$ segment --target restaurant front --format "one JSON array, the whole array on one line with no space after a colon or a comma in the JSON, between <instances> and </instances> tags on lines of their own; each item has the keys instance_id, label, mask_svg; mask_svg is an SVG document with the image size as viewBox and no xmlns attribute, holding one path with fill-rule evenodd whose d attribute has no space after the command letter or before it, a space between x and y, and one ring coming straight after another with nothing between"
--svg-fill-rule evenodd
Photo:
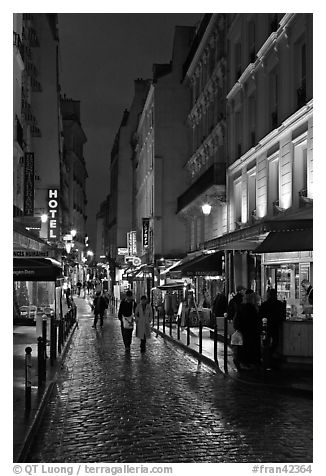
<instances>
[{"instance_id":1,"label":"restaurant front","mask_svg":"<svg viewBox=\"0 0 326 476\"><path fill-rule=\"evenodd\" d=\"M268 289L273 288L277 290L277 297L286 305L286 320L283 324L282 354L284 361L308 363L312 363L312 336L313 306L309 306L309 312L307 312L307 297L306 292L301 283L306 279L313 287L313 225L312 212L312 206L299 210L294 213L289 212L268 220L262 220L254 225L244 227L222 236L207 244L214 249L225 250L225 260L228 296L235 291L237 285L241 284L254 290L265 302Z\"/></svg>"}]
</instances>

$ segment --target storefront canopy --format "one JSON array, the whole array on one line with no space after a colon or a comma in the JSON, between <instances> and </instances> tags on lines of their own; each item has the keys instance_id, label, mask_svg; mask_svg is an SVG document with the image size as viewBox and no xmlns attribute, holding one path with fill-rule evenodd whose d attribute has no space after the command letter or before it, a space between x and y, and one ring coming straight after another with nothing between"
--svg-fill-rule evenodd
<instances>
[{"instance_id":1,"label":"storefront canopy","mask_svg":"<svg viewBox=\"0 0 326 476\"><path fill-rule=\"evenodd\" d=\"M258 253L269 252L296 251L303 251L312 250L313 232L313 209L311 207L292 213L284 214L268 220L262 220L251 226L245 226L239 229L217 238L205 244L207 247L222 250L250 250ZM276 249L279 245L280 249Z\"/></svg>"},{"instance_id":2,"label":"storefront canopy","mask_svg":"<svg viewBox=\"0 0 326 476\"><path fill-rule=\"evenodd\" d=\"M62 275L62 268L59 262L53 259L49 258L13 258L13 277L14 281L54 281Z\"/></svg>"},{"instance_id":3,"label":"storefront canopy","mask_svg":"<svg viewBox=\"0 0 326 476\"><path fill-rule=\"evenodd\" d=\"M267 237L255 250L256 253L281 252L300 251L313 251L313 234L311 229L307 229L305 230L296 231L278 232L271 232Z\"/></svg>"},{"instance_id":4,"label":"storefront canopy","mask_svg":"<svg viewBox=\"0 0 326 476\"><path fill-rule=\"evenodd\" d=\"M216 276L222 274L223 267L222 265L224 257L224 253L220 251L213 253L205 253L190 260L182 262L170 269L169 273L175 274L179 274L182 276L203 276L207 275Z\"/></svg>"}]
</instances>

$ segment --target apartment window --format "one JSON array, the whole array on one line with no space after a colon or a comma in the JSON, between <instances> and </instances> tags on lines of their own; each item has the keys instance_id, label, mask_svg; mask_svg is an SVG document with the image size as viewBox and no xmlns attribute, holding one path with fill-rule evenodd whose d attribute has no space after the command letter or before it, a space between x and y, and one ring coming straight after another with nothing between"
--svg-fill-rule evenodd
<instances>
[{"instance_id":1,"label":"apartment window","mask_svg":"<svg viewBox=\"0 0 326 476\"><path fill-rule=\"evenodd\" d=\"M248 201L248 220L250 221L255 214L256 210L256 173L255 168L254 170L249 172L248 175L248 189L247 193Z\"/></svg>"},{"instance_id":2,"label":"apartment window","mask_svg":"<svg viewBox=\"0 0 326 476\"><path fill-rule=\"evenodd\" d=\"M241 43L236 43L234 49L234 58L235 70L234 68L235 74L235 81L237 81L240 77L242 72L241 59Z\"/></svg>"},{"instance_id":3,"label":"apartment window","mask_svg":"<svg viewBox=\"0 0 326 476\"><path fill-rule=\"evenodd\" d=\"M274 156L268 160L268 204L272 210L273 207L279 205L279 160L278 156Z\"/></svg>"},{"instance_id":4,"label":"apartment window","mask_svg":"<svg viewBox=\"0 0 326 476\"><path fill-rule=\"evenodd\" d=\"M307 177L308 172L307 161L307 145L306 140L295 146L294 151L294 203L298 200L300 206L304 203L301 197L307 197L307 186L308 182Z\"/></svg>"},{"instance_id":5,"label":"apartment window","mask_svg":"<svg viewBox=\"0 0 326 476\"><path fill-rule=\"evenodd\" d=\"M215 64L214 51L212 48L209 51L209 75L211 75L214 69Z\"/></svg>"},{"instance_id":6,"label":"apartment window","mask_svg":"<svg viewBox=\"0 0 326 476\"><path fill-rule=\"evenodd\" d=\"M296 50L296 54L297 76L298 80L297 95L297 108L303 107L306 103L307 98L306 91L306 74L307 70L306 61L306 44L302 41L297 45Z\"/></svg>"},{"instance_id":7,"label":"apartment window","mask_svg":"<svg viewBox=\"0 0 326 476\"><path fill-rule=\"evenodd\" d=\"M241 217L242 201L241 184L241 180L237 180L234 184L234 221L237 223L241 223Z\"/></svg>"},{"instance_id":8,"label":"apartment window","mask_svg":"<svg viewBox=\"0 0 326 476\"><path fill-rule=\"evenodd\" d=\"M278 75L276 71L275 71L271 73L269 80L269 88L270 110L270 116L271 128L273 129L277 127L278 125Z\"/></svg>"},{"instance_id":9,"label":"apartment window","mask_svg":"<svg viewBox=\"0 0 326 476\"><path fill-rule=\"evenodd\" d=\"M256 144L256 131L255 133L256 127L256 99L254 95L253 95L249 97L249 102L248 107L249 111L249 146L253 148Z\"/></svg>"},{"instance_id":10,"label":"apartment window","mask_svg":"<svg viewBox=\"0 0 326 476\"><path fill-rule=\"evenodd\" d=\"M273 14L269 14L269 34L273 33L273 32L277 31L278 27L278 14L276 13L271 13Z\"/></svg>"},{"instance_id":11,"label":"apartment window","mask_svg":"<svg viewBox=\"0 0 326 476\"><path fill-rule=\"evenodd\" d=\"M241 111L237 111L235 114L235 148L236 146L235 154L236 158L240 157L242 152L242 116Z\"/></svg>"},{"instance_id":12,"label":"apartment window","mask_svg":"<svg viewBox=\"0 0 326 476\"><path fill-rule=\"evenodd\" d=\"M248 44L249 58L249 62L254 64L256 56L255 35L255 25L254 21L250 21L248 25Z\"/></svg>"}]
</instances>

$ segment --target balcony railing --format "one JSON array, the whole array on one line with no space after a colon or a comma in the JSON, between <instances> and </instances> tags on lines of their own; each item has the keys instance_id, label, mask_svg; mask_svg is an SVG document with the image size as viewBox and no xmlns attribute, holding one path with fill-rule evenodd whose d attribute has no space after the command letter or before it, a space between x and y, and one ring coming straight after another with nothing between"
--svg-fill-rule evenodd
<instances>
[{"instance_id":1,"label":"balcony railing","mask_svg":"<svg viewBox=\"0 0 326 476\"><path fill-rule=\"evenodd\" d=\"M220 163L218 164L213 164L181 195L178 197L177 204L177 212L179 212L212 186L215 185L225 185L226 181L226 168L224 163Z\"/></svg>"}]
</instances>

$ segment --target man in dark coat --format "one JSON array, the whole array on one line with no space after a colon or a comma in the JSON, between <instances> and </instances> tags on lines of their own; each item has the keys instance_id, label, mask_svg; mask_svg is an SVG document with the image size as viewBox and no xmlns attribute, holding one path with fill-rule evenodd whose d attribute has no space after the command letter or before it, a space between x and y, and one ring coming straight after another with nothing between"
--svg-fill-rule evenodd
<instances>
[{"instance_id":1,"label":"man in dark coat","mask_svg":"<svg viewBox=\"0 0 326 476\"><path fill-rule=\"evenodd\" d=\"M236 295L231 299L229 303L227 312L228 316L228 320L233 321L236 316L237 311L243 300L243 296L244 296L246 290L244 286L239 284L236 288Z\"/></svg>"},{"instance_id":2,"label":"man in dark coat","mask_svg":"<svg viewBox=\"0 0 326 476\"><path fill-rule=\"evenodd\" d=\"M126 351L130 351L130 348L132 340L132 336L133 328L124 328L123 317L127 317L131 318L135 311L136 304L132 298L132 293L129 289L126 293L126 298L122 301L121 301L118 313L118 317L121 322L121 330L122 336Z\"/></svg>"},{"instance_id":3,"label":"man in dark coat","mask_svg":"<svg viewBox=\"0 0 326 476\"><path fill-rule=\"evenodd\" d=\"M94 319L93 328L96 328L98 317L100 317L100 327L102 328L103 326L103 322L104 312L107 307L107 303L103 296L101 296L101 291L97 291L93 303Z\"/></svg>"},{"instance_id":4,"label":"man in dark coat","mask_svg":"<svg viewBox=\"0 0 326 476\"><path fill-rule=\"evenodd\" d=\"M268 296L266 301L262 303L260 310L260 318L262 319L267 318L267 341L269 346L271 357L279 345L282 323L286 318L286 308L283 302L277 299L277 293L276 289L271 288L268 292Z\"/></svg>"}]
</instances>

